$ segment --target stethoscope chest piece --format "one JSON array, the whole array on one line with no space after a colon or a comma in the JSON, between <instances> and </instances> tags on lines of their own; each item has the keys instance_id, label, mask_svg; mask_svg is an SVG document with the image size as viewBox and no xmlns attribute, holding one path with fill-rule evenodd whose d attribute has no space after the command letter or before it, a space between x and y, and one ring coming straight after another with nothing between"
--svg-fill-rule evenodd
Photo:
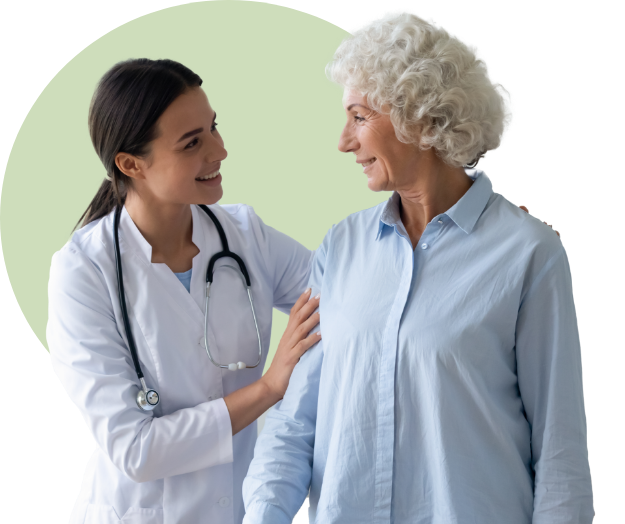
<instances>
[{"instance_id":1,"label":"stethoscope chest piece","mask_svg":"<svg viewBox=\"0 0 625 524\"><path fill-rule=\"evenodd\" d=\"M140 390L137 395L136 401L139 408L145 411L151 411L156 408L159 402L159 398L158 393L154 390L148 390L147 393L144 390Z\"/></svg>"}]
</instances>

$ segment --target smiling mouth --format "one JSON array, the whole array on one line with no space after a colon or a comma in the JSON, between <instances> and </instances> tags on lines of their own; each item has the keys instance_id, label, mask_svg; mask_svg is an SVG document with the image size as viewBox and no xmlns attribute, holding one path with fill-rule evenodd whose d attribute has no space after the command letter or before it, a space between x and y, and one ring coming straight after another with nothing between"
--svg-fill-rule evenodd
<instances>
[{"instance_id":1,"label":"smiling mouth","mask_svg":"<svg viewBox=\"0 0 625 524\"><path fill-rule=\"evenodd\" d=\"M377 159L374 156L374 158L366 162L363 162L362 164L363 168L365 168L373 164Z\"/></svg>"},{"instance_id":2,"label":"smiling mouth","mask_svg":"<svg viewBox=\"0 0 625 524\"><path fill-rule=\"evenodd\" d=\"M217 170L216 172L206 175L205 176L196 178L195 180L200 181L202 181L212 179L219 175L221 171Z\"/></svg>"}]
</instances>

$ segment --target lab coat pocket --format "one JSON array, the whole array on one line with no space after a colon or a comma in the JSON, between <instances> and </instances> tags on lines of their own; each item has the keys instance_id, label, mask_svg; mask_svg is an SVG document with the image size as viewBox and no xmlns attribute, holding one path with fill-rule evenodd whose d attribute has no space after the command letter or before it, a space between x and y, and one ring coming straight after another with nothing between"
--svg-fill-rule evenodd
<instances>
[{"instance_id":1,"label":"lab coat pocket","mask_svg":"<svg viewBox=\"0 0 625 524\"><path fill-rule=\"evenodd\" d=\"M145 508L140 508L130 507L123 516L120 522L123 524L163 524L163 509Z\"/></svg>"},{"instance_id":2,"label":"lab coat pocket","mask_svg":"<svg viewBox=\"0 0 625 524\"><path fill-rule=\"evenodd\" d=\"M129 508L121 519L115 510L112 506L104 505L90 504L87 509L86 516L84 524L163 524L163 509L143 508Z\"/></svg>"},{"instance_id":3,"label":"lab coat pocket","mask_svg":"<svg viewBox=\"0 0 625 524\"><path fill-rule=\"evenodd\" d=\"M120 522L119 518L113 507L108 505L88 504L84 524L116 524Z\"/></svg>"}]
</instances>

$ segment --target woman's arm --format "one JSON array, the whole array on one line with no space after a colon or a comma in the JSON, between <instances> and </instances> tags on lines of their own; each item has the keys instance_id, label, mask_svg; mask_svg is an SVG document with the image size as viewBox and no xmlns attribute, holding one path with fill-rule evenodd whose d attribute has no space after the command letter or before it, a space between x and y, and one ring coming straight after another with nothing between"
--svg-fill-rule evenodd
<instances>
[{"instance_id":1,"label":"woman's arm","mask_svg":"<svg viewBox=\"0 0 625 524\"><path fill-rule=\"evenodd\" d=\"M323 357L322 342L304 355L294 370L284 399L268 412L264 427L255 447L254 457L243 485L243 496L246 509L245 524L290 524L295 514L301 506L308 492L311 480L319 386ZM321 292L327 247L330 234L316 252L312 267L310 285L314 293Z\"/></svg>"},{"instance_id":2,"label":"woman's arm","mask_svg":"<svg viewBox=\"0 0 625 524\"><path fill-rule=\"evenodd\" d=\"M586 430L582 384L581 356L569 266L564 249L560 247L533 275L521 303L517 322L516 345L517 369L521 398L531 430L532 467L535 475L533 524L590 524L594 516L591 481L587 455Z\"/></svg>"},{"instance_id":3,"label":"woman's arm","mask_svg":"<svg viewBox=\"0 0 625 524\"><path fill-rule=\"evenodd\" d=\"M228 411L222 398L156 418L153 412L143 412L136 404L138 381L129 353L116 322L108 290L100 273L88 258L80 251L67 247L53 256L49 285L49 318L47 328L47 337L53 367L68 394L81 413L99 447L125 475L136 482L144 482L232 462L232 431Z\"/></svg>"},{"instance_id":4,"label":"woman's arm","mask_svg":"<svg viewBox=\"0 0 625 524\"><path fill-rule=\"evenodd\" d=\"M310 299L311 291L309 287L298 299L291 311L287 327L282 337L270 367L261 379L248 386L238 390L224 398L229 411L232 425L232 433L235 434L258 418L283 397L287 388L293 369L305 352L314 344L319 341L321 337L319 332L308 334L319 322L319 314L314 312L317 308L319 303L319 295Z\"/></svg>"}]
</instances>

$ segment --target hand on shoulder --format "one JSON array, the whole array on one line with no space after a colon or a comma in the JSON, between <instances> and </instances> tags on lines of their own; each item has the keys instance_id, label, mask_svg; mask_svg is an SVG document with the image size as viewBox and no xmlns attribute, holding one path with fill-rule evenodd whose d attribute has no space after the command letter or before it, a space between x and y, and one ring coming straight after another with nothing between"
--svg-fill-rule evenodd
<instances>
[{"instance_id":1,"label":"hand on shoulder","mask_svg":"<svg viewBox=\"0 0 625 524\"><path fill-rule=\"evenodd\" d=\"M529 214L529 211L527 207L525 206L519 206L522 210ZM544 223L553 229L552 225L547 223L543 221L543 223ZM560 237L560 235L559 231L555 230L554 230L556 234Z\"/></svg>"}]
</instances>

